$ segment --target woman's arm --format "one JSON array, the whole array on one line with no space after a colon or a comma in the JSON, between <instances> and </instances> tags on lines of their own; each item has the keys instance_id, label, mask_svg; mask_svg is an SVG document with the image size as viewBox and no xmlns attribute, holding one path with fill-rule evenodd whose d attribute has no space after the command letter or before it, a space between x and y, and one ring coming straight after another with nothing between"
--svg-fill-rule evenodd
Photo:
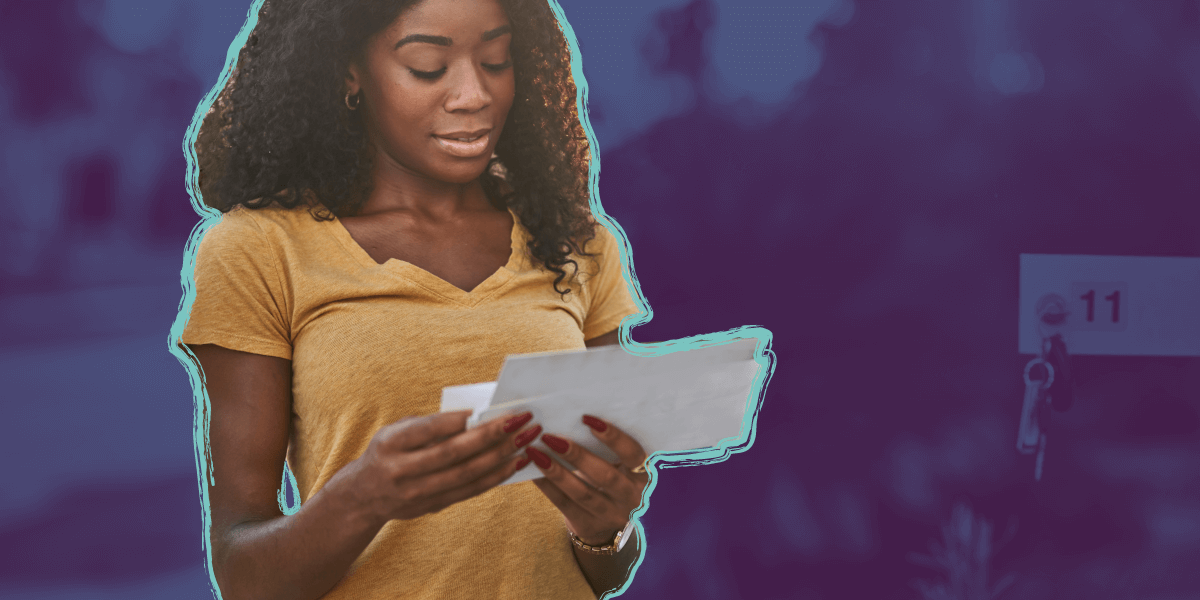
<instances>
[{"instance_id":1,"label":"woman's arm","mask_svg":"<svg viewBox=\"0 0 1200 600\"><path fill-rule=\"evenodd\" d=\"M247 598L317 598L333 587L384 524L357 500L350 484L359 465L348 466L291 516L283 517L275 499L290 434L291 361L205 345L192 348L202 366L211 405L210 442L214 484L208 488L211 517L212 567L224 600Z\"/></svg>"},{"instance_id":2,"label":"woman's arm","mask_svg":"<svg viewBox=\"0 0 1200 600\"><path fill-rule=\"evenodd\" d=\"M639 506L648 477L645 473L634 473L629 470L643 463L646 458L645 452L635 440L609 423L590 417L593 435L612 449L620 457L621 465L612 465L570 440L547 434L542 439L575 470L565 467L534 448L527 449L544 477L533 481L566 518L568 528L586 544L599 547L609 545L617 533L627 525L632 511ZM640 554L640 541L630 540L617 555L596 554L575 546L576 560L597 597L624 584L631 566ZM597 432L595 425L601 423L603 427Z\"/></svg>"},{"instance_id":3,"label":"woman's arm","mask_svg":"<svg viewBox=\"0 0 1200 600\"><path fill-rule=\"evenodd\" d=\"M610 556L594 554L573 546L577 562L598 598L608 591L616 589L624 585L629 570L641 552L641 543L634 529L635 536L627 542L621 552ZM619 344L618 330L614 330L585 342L587 348ZM595 541L601 546L606 545L617 534L615 529L605 540L584 540Z\"/></svg>"},{"instance_id":4,"label":"woman's arm","mask_svg":"<svg viewBox=\"0 0 1200 600\"><path fill-rule=\"evenodd\" d=\"M211 345L191 347L202 366L211 403L210 436L213 484L209 488L213 572L225 600L313 600L324 595L337 584L387 521L419 517L486 491L511 475L526 459L513 456L519 450L513 440L524 422L498 420L466 432L467 411L401 421L381 429L362 456L343 468L293 515L282 516L276 498L290 434L291 392L291 364L288 360L234 351Z\"/></svg>"},{"instance_id":5,"label":"woman's arm","mask_svg":"<svg viewBox=\"0 0 1200 600\"><path fill-rule=\"evenodd\" d=\"M634 529L634 535L619 553L609 556L593 554L578 548L574 548L576 559L598 599L606 592L620 588L625 583L629 570L641 552L640 541ZM611 536L608 541L604 541L601 545L605 545L611 541Z\"/></svg>"}]
</instances>

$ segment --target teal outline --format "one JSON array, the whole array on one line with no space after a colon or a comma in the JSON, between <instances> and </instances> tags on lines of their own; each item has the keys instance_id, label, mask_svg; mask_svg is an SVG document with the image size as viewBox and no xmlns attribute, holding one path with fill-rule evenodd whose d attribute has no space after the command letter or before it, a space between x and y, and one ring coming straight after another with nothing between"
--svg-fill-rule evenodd
<instances>
[{"instance_id":1,"label":"teal outline","mask_svg":"<svg viewBox=\"0 0 1200 600\"><path fill-rule=\"evenodd\" d=\"M638 356L655 356L753 338L758 340L754 360L759 366L747 404L739 437L724 438L716 447L684 452L656 453L646 460L649 482L643 493L641 505L631 513L639 542L639 556L629 570L624 585L602 595L603 600L621 595L631 584L646 555L648 544L640 518L648 510L650 497L657 484L659 469L719 463L751 448L756 436L757 418L776 364L776 357L771 349L772 333L761 326L745 326L711 334L694 336L655 344L633 342L630 331L633 327L647 323L653 318L653 310L642 293L633 267L630 245L622 227L604 211L599 196L600 159L598 142L590 123L588 108L588 89L576 36L557 0L547 1L569 46L572 76L577 89L577 109L591 152L588 180L591 212L615 237L621 250L622 269L629 290L640 312L625 318L619 328L620 346L627 351ZM209 442L209 415L212 407L204 385L204 376L194 355L180 341L195 297L194 272L196 251L206 231L220 220L220 212L203 204L198 183L199 169L194 144L204 117L228 82L240 52L257 23L257 17L264 0L252 0L245 22L229 47L221 77L199 104L183 139L183 149L187 163L185 182L193 208L202 218L192 231L186 244L180 276L183 295L168 337L168 349L186 369L193 392L194 415L193 434L203 530L202 546L206 555L206 565L214 598L222 599L212 566L211 519L207 482L215 485ZM286 486L290 483L296 491L296 479L285 464L277 500L284 515L294 514L300 507L298 492L293 506L286 503Z\"/></svg>"},{"instance_id":2,"label":"teal outline","mask_svg":"<svg viewBox=\"0 0 1200 600\"><path fill-rule=\"evenodd\" d=\"M212 469L209 441L209 416L211 406L204 383L204 375L194 354L179 342L195 299L194 272L196 251L206 231L220 220L221 212L203 205L198 182L199 168L194 147L198 132L204 117L228 82L241 50L258 21L258 14L265 0L253 0L247 11L246 21L227 49L225 65L217 82L199 104L183 140L183 150L187 164L185 183L193 208L202 219L192 230L185 247L180 277L183 294L177 316L172 325L168 339L168 350L185 368L192 388L194 409L193 436L203 532L201 543L206 556L206 566L213 596L218 600L223 598L212 567L211 528L211 512L206 482L215 485ZM285 514L293 514L300 506L298 491L294 508L285 506L286 495L282 485L279 494L280 506ZM283 475L285 485L289 478L295 490L295 480L285 463Z\"/></svg>"}]
</instances>

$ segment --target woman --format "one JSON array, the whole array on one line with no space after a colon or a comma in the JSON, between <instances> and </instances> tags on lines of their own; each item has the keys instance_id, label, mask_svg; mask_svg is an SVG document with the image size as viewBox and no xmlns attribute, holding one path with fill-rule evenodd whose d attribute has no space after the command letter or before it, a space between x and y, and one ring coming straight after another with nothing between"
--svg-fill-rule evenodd
<instances>
[{"instance_id":1,"label":"woman","mask_svg":"<svg viewBox=\"0 0 1200 600\"><path fill-rule=\"evenodd\" d=\"M643 448L613 425L585 415L584 421L622 460L610 465L570 441L547 433L541 437L572 469L527 445L543 432L526 413L465 430L466 413L436 414L444 386L493 380L506 355L616 343L619 322L637 311L621 275L615 240L592 220L587 203L587 148L575 106L567 45L545 0L272 0L265 4L229 83L204 121L196 142L204 201L226 214L206 234L197 252L195 301L182 339L200 362L211 403L211 550L213 574L225 599L592 598L621 585L639 551L636 543L616 544L646 485ZM276 497L285 458L297 480L302 507L283 516ZM544 476L533 482L496 487L531 460Z\"/></svg>"}]
</instances>

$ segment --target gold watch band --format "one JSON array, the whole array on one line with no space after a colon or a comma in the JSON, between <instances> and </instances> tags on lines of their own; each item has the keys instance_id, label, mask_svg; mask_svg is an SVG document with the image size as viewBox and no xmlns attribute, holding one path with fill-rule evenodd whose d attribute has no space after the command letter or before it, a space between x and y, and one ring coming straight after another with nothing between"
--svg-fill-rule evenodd
<instances>
[{"instance_id":1,"label":"gold watch band","mask_svg":"<svg viewBox=\"0 0 1200 600\"><path fill-rule=\"evenodd\" d=\"M609 556L616 554L623 548L624 543L631 534L632 526L632 521L630 521L625 528L617 532L613 539L608 545L602 546L595 546L585 543L581 539L568 529L568 534L574 546L590 553Z\"/></svg>"}]
</instances>

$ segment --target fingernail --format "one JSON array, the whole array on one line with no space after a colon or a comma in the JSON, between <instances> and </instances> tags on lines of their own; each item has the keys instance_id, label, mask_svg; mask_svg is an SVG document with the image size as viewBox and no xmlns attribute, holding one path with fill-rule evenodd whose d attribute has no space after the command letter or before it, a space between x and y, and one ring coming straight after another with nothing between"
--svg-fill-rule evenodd
<instances>
[{"instance_id":1,"label":"fingernail","mask_svg":"<svg viewBox=\"0 0 1200 600\"><path fill-rule=\"evenodd\" d=\"M551 465L551 460L549 456L534 447L529 447L525 449L525 451L535 464L542 469L548 469Z\"/></svg>"},{"instance_id":2,"label":"fingernail","mask_svg":"<svg viewBox=\"0 0 1200 600\"><path fill-rule=\"evenodd\" d=\"M543 428L539 425L534 427L519 434L514 440L516 448L520 448L532 442L541 432Z\"/></svg>"},{"instance_id":3,"label":"fingernail","mask_svg":"<svg viewBox=\"0 0 1200 600\"><path fill-rule=\"evenodd\" d=\"M595 417L588 415L583 416L583 423L598 433L602 433L607 430L607 424L601 420Z\"/></svg>"},{"instance_id":4,"label":"fingernail","mask_svg":"<svg viewBox=\"0 0 1200 600\"><path fill-rule=\"evenodd\" d=\"M546 434L542 436L543 442L554 451L560 454L566 453L569 448L569 443L568 441L550 434Z\"/></svg>"},{"instance_id":5,"label":"fingernail","mask_svg":"<svg viewBox=\"0 0 1200 600\"><path fill-rule=\"evenodd\" d=\"M514 472L519 471L527 466L532 460L527 456L521 458L516 464Z\"/></svg>"},{"instance_id":6,"label":"fingernail","mask_svg":"<svg viewBox=\"0 0 1200 600\"><path fill-rule=\"evenodd\" d=\"M532 419L533 416L531 412L526 412L509 419L504 425L504 433L511 433L518 430Z\"/></svg>"}]
</instances>

